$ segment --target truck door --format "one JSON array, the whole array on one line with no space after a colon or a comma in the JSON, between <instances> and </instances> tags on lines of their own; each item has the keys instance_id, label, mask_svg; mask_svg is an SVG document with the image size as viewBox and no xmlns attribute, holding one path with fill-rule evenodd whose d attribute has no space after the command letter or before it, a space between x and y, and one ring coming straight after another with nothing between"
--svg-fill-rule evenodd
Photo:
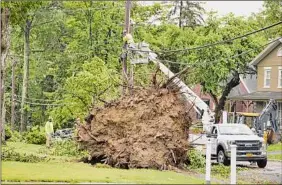
<instances>
[{"instance_id":1,"label":"truck door","mask_svg":"<svg viewBox=\"0 0 282 185\"><path fill-rule=\"evenodd\" d=\"M216 155L217 153L216 148L217 150L217 143L218 131L216 126L215 125L212 129L211 135L210 139L212 144L211 149L211 153L212 155Z\"/></svg>"}]
</instances>

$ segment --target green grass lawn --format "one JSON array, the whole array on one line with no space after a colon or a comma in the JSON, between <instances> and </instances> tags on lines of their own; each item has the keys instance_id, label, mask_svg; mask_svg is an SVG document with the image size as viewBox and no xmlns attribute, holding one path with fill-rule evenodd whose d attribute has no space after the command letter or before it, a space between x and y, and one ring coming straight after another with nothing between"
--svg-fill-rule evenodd
<instances>
[{"instance_id":1,"label":"green grass lawn","mask_svg":"<svg viewBox=\"0 0 282 185\"><path fill-rule=\"evenodd\" d=\"M268 155L268 159L271 159L278 160L282 161L282 153L280 154L278 154Z\"/></svg>"},{"instance_id":2,"label":"green grass lawn","mask_svg":"<svg viewBox=\"0 0 282 185\"><path fill-rule=\"evenodd\" d=\"M200 179L179 173L174 172L170 171L163 171L140 169L134 169L126 170L111 168L96 168L88 164L80 163L60 163L56 162L44 163L27 163L8 161L2 161L2 181L26 181L61 182L96 182L119 183L148 183L191 184L203 184L205 179Z\"/></svg>"},{"instance_id":3,"label":"green grass lawn","mask_svg":"<svg viewBox=\"0 0 282 185\"><path fill-rule=\"evenodd\" d=\"M15 148L15 151L20 153L33 154L39 154L40 149L41 150L44 150L46 147L43 145L27 144L28 143L18 142L7 142L7 146Z\"/></svg>"},{"instance_id":4,"label":"green grass lawn","mask_svg":"<svg viewBox=\"0 0 282 185\"><path fill-rule=\"evenodd\" d=\"M54 156L49 154L48 149L43 145L28 144L20 142L7 142L6 147L10 147L14 148L16 152L37 155L39 156L46 155L52 159L48 162L32 163L27 163L11 161L2 161L2 181L14 181L29 182L27 181L42 182L92 182L123 183L152 183L189 184L203 184L205 179L193 177L192 175L183 174L170 171L162 171L142 169L135 169L125 170L113 168L97 168L88 164L75 162L75 160L65 160L68 159L75 159L75 157L61 156Z\"/></svg>"},{"instance_id":5,"label":"green grass lawn","mask_svg":"<svg viewBox=\"0 0 282 185\"><path fill-rule=\"evenodd\" d=\"M78 158L74 157L66 156L57 156L51 155L49 154L50 150L45 147L47 146L43 145L29 144L21 142L7 142L7 144L2 147L9 147L14 148L14 151L23 154L30 154L38 156L48 156L51 160L56 161L73 161Z\"/></svg>"},{"instance_id":6,"label":"green grass lawn","mask_svg":"<svg viewBox=\"0 0 282 185\"><path fill-rule=\"evenodd\" d=\"M280 143L270 145L267 147L267 151L279 151L280 150L281 152L282 148L282 142L278 142Z\"/></svg>"}]
</instances>

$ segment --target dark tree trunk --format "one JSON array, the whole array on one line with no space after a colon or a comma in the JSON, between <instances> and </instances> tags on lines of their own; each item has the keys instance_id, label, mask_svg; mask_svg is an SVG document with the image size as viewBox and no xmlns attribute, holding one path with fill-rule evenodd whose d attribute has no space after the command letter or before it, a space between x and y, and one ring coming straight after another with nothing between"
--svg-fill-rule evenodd
<instances>
[{"instance_id":1,"label":"dark tree trunk","mask_svg":"<svg viewBox=\"0 0 282 185\"><path fill-rule=\"evenodd\" d=\"M1 35L0 39L1 43L1 47L0 54L1 52L0 65L0 113L0 123L1 129L0 129L2 140L1 140L4 144L5 142L5 117L6 113L5 102L5 75L6 69L5 71L6 65L6 58L7 58L10 46L10 40L9 21L9 9L7 8L3 9L2 7L1 10L0 14L1 18L0 25L1 25L0 29Z\"/></svg>"},{"instance_id":2,"label":"dark tree trunk","mask_svg":"<svg viewBox=\"0 0 282 185\"><path fill-rule=\"evenodd\" d=\"M215 108L215 123L218 123L220 120L221 115L223 110L224 110L225 102L226 104L227 97L232 89L233 88L240 84L239 72L234 72L232 79L226 84L225 88L222 93L221 97L219 98L218 103Z\"/></svg>"}]
</instances>

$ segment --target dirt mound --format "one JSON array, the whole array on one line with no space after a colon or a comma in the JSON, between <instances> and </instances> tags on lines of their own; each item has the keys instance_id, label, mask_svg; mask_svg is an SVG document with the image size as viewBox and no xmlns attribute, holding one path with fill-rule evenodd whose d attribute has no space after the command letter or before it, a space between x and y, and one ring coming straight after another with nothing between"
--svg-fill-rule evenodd
<instances>
[{"instance_id":1,"label":"dirt mound","mask_svg":"<svg viewBox=\"0 0 282 185\"><path fill-rule=\"evenodd\" d=\"M78 126L78 142L88 150L93 160L103 162L112 166L123 168L145 168L166 169L171 166L178 167L182 165L186 159L188 144L187 142L189 125L191 121L187 113L187 109L181 100L180 95L176 92L170 91L166 89L159 89L151 88L147 89L141 88L134 91L133 95L124 97L118 101L107 105L103 108L93 109L90 123Z\"/></svg>"}]
</instances>

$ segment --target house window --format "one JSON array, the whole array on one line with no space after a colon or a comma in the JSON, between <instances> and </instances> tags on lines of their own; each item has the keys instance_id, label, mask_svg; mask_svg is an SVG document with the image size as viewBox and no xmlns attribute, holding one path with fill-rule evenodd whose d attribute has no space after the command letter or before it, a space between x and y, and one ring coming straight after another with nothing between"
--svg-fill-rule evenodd
<instances>
[{"instance_id":1,"label":"house window","mask_svg":"<svg viewBox=\"0 0 282 185\"><path fill-rule=\"evenodd\" d=\"M271 67L265 67L264 70L264 88L270 88L270 84L271 74Z\"/></svg>"},{"instance_id":2,"label":"house window","mask_svg":"<svg viewBox=\"0 0 282 185\"><path fill-rule=\"evenodd\" d=\"M278 50L277 55L278 57L282 57L282 48L281 46Z\"/></svg>"},{"instance_id":3,"label":"house window","mask_svg":"<svg viewBox=\"0 0 282 185\"><path fill-rule=\"evenodd\" d=\"M282 88L282 67L279 67L278 70L278 88Z\"/></svg>"}]
</instances>

